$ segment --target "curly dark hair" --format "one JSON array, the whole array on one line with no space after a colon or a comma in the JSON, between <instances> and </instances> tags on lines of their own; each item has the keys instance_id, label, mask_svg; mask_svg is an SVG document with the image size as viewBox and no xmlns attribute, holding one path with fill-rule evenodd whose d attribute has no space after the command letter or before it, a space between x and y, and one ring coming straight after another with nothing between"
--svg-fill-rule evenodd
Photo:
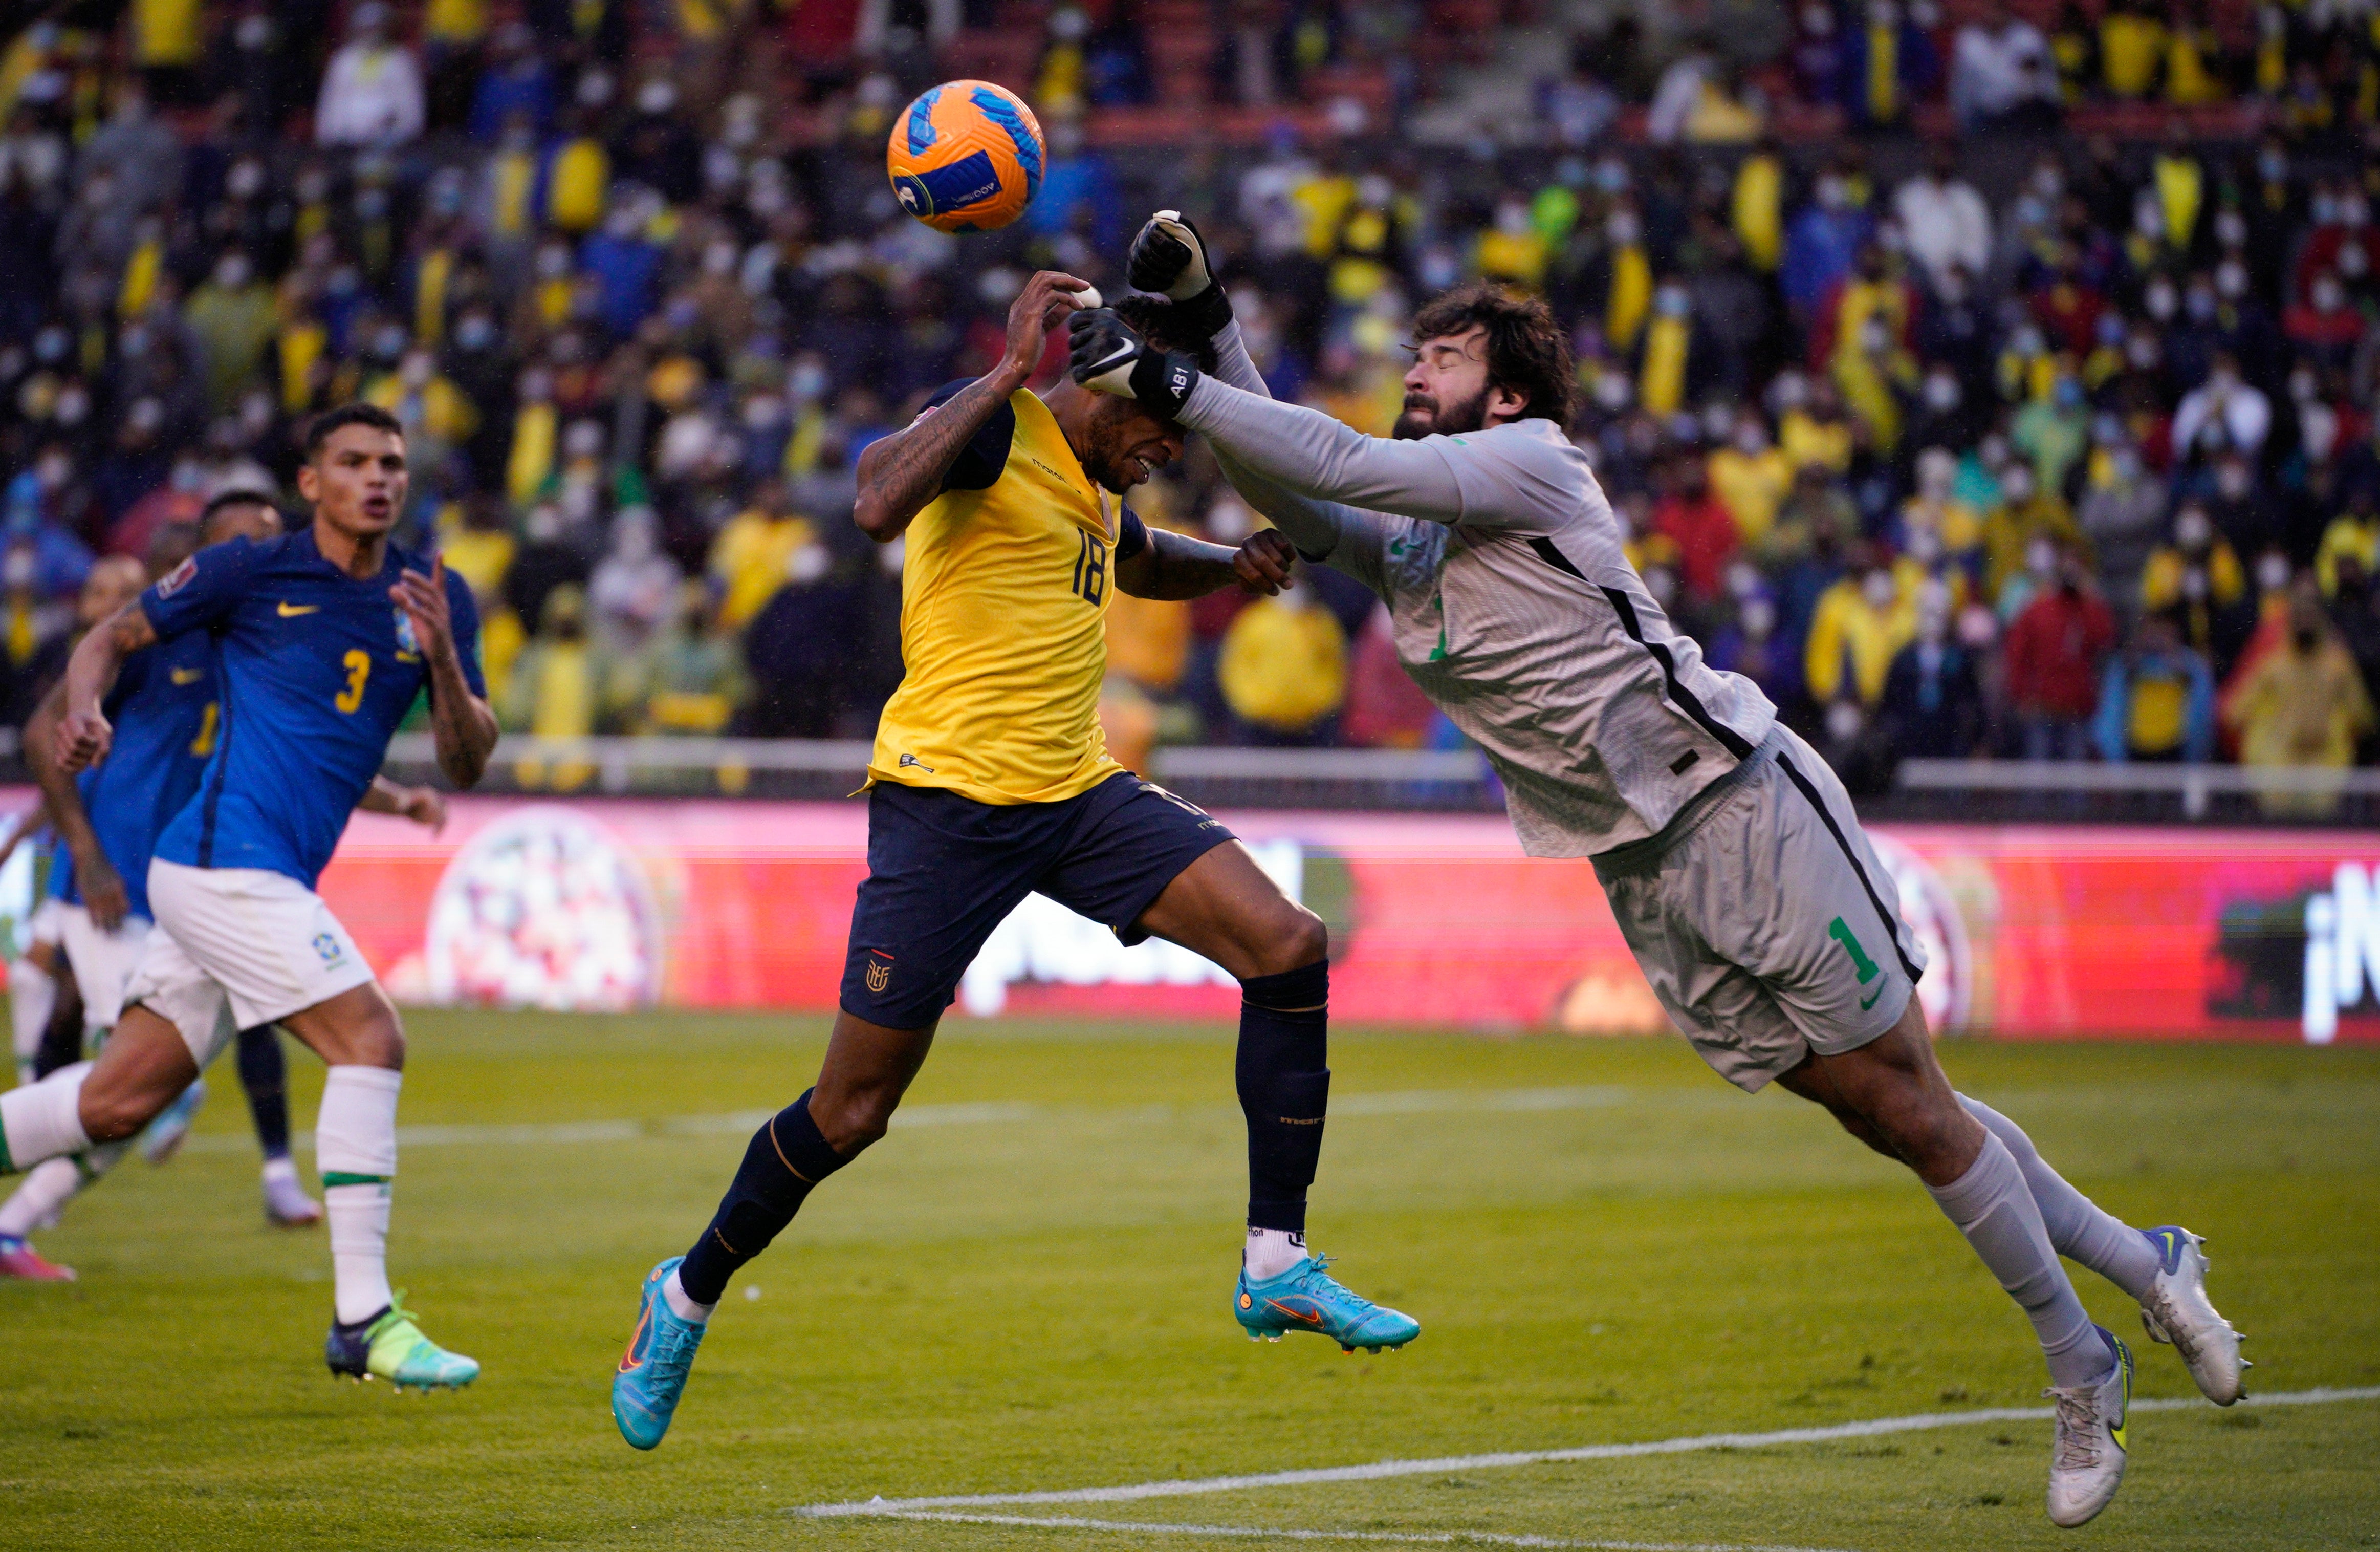
<instances>
[{"instance_id":1,"label":"curly dark hair","mask_svg":"<svg viewBox=\"0 0 2380 1552\"><path fill-rule=\"evenodd\" d=\"M1110 304L1125 324L1156 350L1191 356L1202 373L1212 373L1218 369L1218 355L1210 336L1188 327L1176 308L1158 297L1133 294L1124 296Z\"/></svg>"},{"instance_id":2,"label":"curly dark hair","mask_svg":"<svg viewBox=\"0 0 2380 1552\"><path fill-rule=\"evenodd\" d=\"M1485 329L1489 384L1525 397L1522 418L1546 418L1566 428L1570 420L1574 380L1572 359L1567 336L1543 299L1518 297L1487 282L1472 282L1446 292L1426 303L1415 317L1413 334L1416 343L1463 335L1475 326Z\"/></svg>"}]
</instances>

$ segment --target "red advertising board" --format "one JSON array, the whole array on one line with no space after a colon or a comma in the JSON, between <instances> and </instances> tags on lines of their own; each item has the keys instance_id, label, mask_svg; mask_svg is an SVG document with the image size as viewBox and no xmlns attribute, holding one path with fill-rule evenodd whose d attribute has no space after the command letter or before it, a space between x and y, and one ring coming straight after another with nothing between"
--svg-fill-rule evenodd
<instances>
[{"instance_id":1,"label":"red advertising board","mask_svg":"<svg viewBox=\"0 0 2380 1552\"><path fill-rule=\"evenodd\" d=\"M865 872L866 811L858 804L459 799L443 837L385 816L357 815L321 887L391 989L407 1001L595 1008L652 1005L828 1010L835 1005L853 893ZM2013 1038L2216 1038L2380 1041L2380 837L2366 832L1926 825L1873 831L1930 962L1921 991L1935 1027ZM1524 859L1500 817L1269 813L1224 814L1271 874L1332 926L1334 1011L1344 1020L1500 1030L1558 1028L1584 1033L1659 1029L1665 1020L1625 949L1589 863ZM1109 933L1035 896L1002 924L966 975L958 1011L1231 1016L1237 992L1217 966L1161 942L1126 949ZM22 914L31 872L21 852L0 874L0 918ZM0 805L29 807L21 791L0 794Z\"/></svg>"},{"instance_id":2,"label":"red advertising board","mask_svg":"<svg viewBox=\"0 0 2380 1552\"><path fill-rule=\"evenodd\" d=\"M439 839L394 818L357 816L322 889L394 991L408 1000L571 1007L673 1006L828 1010L835 1001L854 889L865 872L865 811L857 804L462 799ZM1937 1026L2008 1036L2380 1040L2380 837L2367 833L2078 827L1882 826L1879 843L1932 963L1922 990ZM1268 869L1332 923L1334 1012L1347 1020L1497 1029L1564 1028L1585 1033L1659 1027L1662 1018L1628 955L1588 863L1526 860L1500 817L1228 813ZM1167 944L1125 949L1110 935L1037 897L1002 925L967 976L960 1011L1229 1015L1237 997L1220 970Z\"/></svg>"}]
</instances>

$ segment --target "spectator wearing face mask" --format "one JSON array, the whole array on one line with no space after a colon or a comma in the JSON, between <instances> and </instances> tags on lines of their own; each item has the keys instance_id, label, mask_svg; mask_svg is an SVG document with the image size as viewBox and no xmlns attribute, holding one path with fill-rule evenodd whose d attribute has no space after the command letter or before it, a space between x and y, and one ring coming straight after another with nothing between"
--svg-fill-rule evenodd
<instances>
[{"instance_id":1,"label":"spectator wearing face mask","mask_svg":"<svg viewBox=\"0 0 2380 1552\"><path fill-rule=\"evenodd\" d=\"M2213 675L2204 658L2182 641L2177 621L2170 615L2154 614L2143 617L2125 650L2110 654L2103 678L2095 738L2101 759L2112 764L2133 762L2204 764L2215 751L2215 698Z\"/></svg>"},{"instance_id":2,"label":"spectator wearing face mask","mask_svg":"<svg viewBox=\"0 0 2380 1552\"><path fill-rule=\"evenodd\" d=\"M2054 576L2011 621L2004 644L2007 692L2017 717L2024 758L2079 760L2088 758L2092 719L2098 709L2100 665L2118 637L2112 614L2089 584L2085 566L2070 552L2061 552Z\"/></svg>"},{"instance_id":3,"label":"spectator wearing face mask","mask_svg":"<svg viewBox=\"0 0 2380 1552\"><path fill-rule=\"evenodd\" d=\"M2323 533L2314 559L2314 569L2324 598L2336 599L2341 593L2341 565L2351 563L2364 578L2380 573L2380 504L2370 488L2358 489L2350 507L2332 520Z\"/></svg>"},{"instance_id":4,"label":"spectator wearing face mask","mask_svg":"<svg viewBox=\"0 0 2380 1552\"><path fill-rule=\"evenodd\" d=\"M1843 29L1840 79L1843 108L1856 125L1867 130L1905 124L1912 107L1931 94L1940 79L1940 59L1929 32L1912 18L1899 0L1869 0L1852 8L1849 24Z\"/></svg>"},{"instance_id":5,"label":"spectator wearing face mask","mask_svg":"<svg viewBox=\"0 0 2380 1552\"><path fill-rule=\"evenodd\" d=\"M1903 590L1888 557L1864 541L1850 548L1848 573L1819 597L1805 645L1804 678L1811 698L1824 706L1848 696L1872 710L1881 700L1887 673L1897 653L1916 634L1917 603L1913 590Z\"/></svg>"},{"instance_id":6,"label":"spectator wearing face mask","mask_svg":"<svg viewBox=\"0 0 2380 1552\"><path fill-rule=\"evenodd\" d=\"M202 385L211 411L221 414L257 370L279 324L272 290L256 277L247 254L228 250L217 260L206 281L193 290L184 304L182 319L198 343Z\"/></svg>"},{"instance_id":7,"label":"spectator wearing face mask","mask_svg":"<svg viewBox=\"0 0 2380 1552\"><path fill-rule=\"evenodd\" d=\"M2330 627L2311 578L2301 578L2289 593L2286 639L2254 663L2224 696L2224 722L2238 736L2241 764L2252 766L2345 768L2352 764L2357 743L2374 728L2374 705L2353 659ZM2336 809L2336 792L2261 790L2259 803L2268 813L2316 818Z\"/></svg>"},{"instance_id":8,"label":"spectator wearing face mask","mask_svg":"<svg viewBox=\"0 0 2380 1552\"><path fill-rule=\"evenodd\" d=\"M426 109L423 81L412 51L389 40L389 8L380 0L369 0L353 13L348 42L333 55L322 83L315 118L316 141L324 146L395 147L416 139L423 129Z\"/></svg>"},{"instance_id":9,"label":"spectator wearing face mask","mask_svg":"<svg viewBox=\"0 0 2380 1552\"><path fill-rule=\"evenodd\" d=\"M1923 540L1928 542L1944 563L1961 571L1972 582L1979 580L1983 565L1984 517L1957 492L1958 459L1947 447L1933 446L1919 453L1914 464L1915 488L1902 506L1888 536L1896 548L1906 554Z\"/></svg>"},{"instance_id":10,"label":"spectator wearing face mask","mask_svg":"<svg viewBox=\"0 0 2380 1552\"><path fill-rule=\"evenodd\" d=\"M1914 635L1894 656L1886 675L1876 720L1898 756L1923 758L1969 758L1981 748L1985 727L1985 703L1973 653L1952 636L1953 604L1947 587L1930 583L1917 597Z\"/></svg>"},{"instance_id":11,"label":"spectator wearing face mask","mask_svg":"<svg viewBox=\"0 0 2380 1552\"><path fill-rule=\"evenodd\" d=\"M2005 5L1994 0L1959 30L1954 44L1949 92L1950 105L1963 130L1970 134L2045 129L2057 123L2059 94L2058 68L2048 42L2033 23L2012 15Z\"/></svg>"},{"instance_id":12,"label":"spectator wearing face mask","mask_svg":"<svg viewBox=\"0 0 2380 1552\"><path fill-rule=\"evenodd\" d=\"M1910 257L1920 266L1926 283L1937 287L1955 274L1972 275L1984 272L1990 263L1993 233L1989 212L1978 191L1960 176L1956 142L1937 140L1928 146L1925 171L1904 181L1895 194L1894 207Z\"/></svg>"},{"instance_id":13,"label":"spectator wearing face mask","mask_svg":"<svg viewBox=\"0 0 2380 1552\"><path fill-rule=\"evenodd\" d=\"M673 587L662 624L614 673L619 719L627 733L644 736L715 736L724 731L750 691L737 640L718 620L715 593L699 580Z\"/></svg>"},{"instance_id":14,"label":"spectator wearing face mask","mask_svg":"<svg viewBox=\"0 0 2380 1552\"><path fill-rule=\"evenodd\" d=\"M2302 300L2293 303L2284 313L2283 331L2300 361L2320 371L2344 370L2350 367L2366 332L2366 322L2360 311L2350 307L2346 287L2335 271L2317 272Z\"/></svg>"},{"instance_id":15,"label":"spectator wearing face mask","mask_svg":"<svg viewBox=\"0 0 2380 1552\"><path fill-rule=\"evenodd\" d=\"M1796 321L1805 325L1815 315L1830 291L1852 273L1859 253L1874 238L1874 220L1865 209L1856 164L1840 158L1836 165L1818 176L1812 201L1789 225L1778 278Z\"/></svg>"},{"instance_id":16,"label":"spectator wearing face mask","mask_svg":"<svg viewBox=\"0 0 2380 1552\"><path fill-rule=\"evenodd\" d=\"M1652 515L1653 530L1673 542L1685 591L1699 605L1718 596L1725 569L1742 542L1734 518L1712 488L1704 458L1690 448L1673 458L1668 470L1667 490Z\"/></svg>"},{"instance_id":17,"label":"spectator wearing face mask","mask_svg":"<svg viewBox=\"0 0 2380 1552\"><path fill-rule=\"evenodd\" d=\"M2380 273L2380 226L2372 222L2369 201L2362 190L2350 184L2315 195L2310 212L2312 229L2305 232L2291 279L2291 296L2311 298L2315 282L2326 272L2338 276L2347 293L2371 292Z\"/></svg>"},{"instance_id":18,"label":"spectator wearing face mask","mask_svg":"<svg viewBox=\"0 0 2380 1552\"><path fill-rule=\"evenodd\" d=\"M1667 276L1655 290L1651 316L1644 331L1639 368L1638 400L1647 413L1665 418L1677 413L1686 401L1694 345L1694 334L1690 295L1682 279Z\"/></svg>"},{"instance_id":19,"label":"spectator wearing face mask","mask_svg":"<svg viewBox=\"0 0 2380 1552\"><path fill-rule=\"evenodd\" d=\"M2173 414L2172 438L2178 456L2196 446L2211 426L2222 436L2224 445L2252 458L2261 448L2271 428L2272 413L2268 396L2242 379L2238 356L2227 349L2216 350L2204 383L2183 397Z\"/></svg>"},{"instance_id":20,"label":"spectator wearing face mask","mask_svg":"<svg viewBox=\"0 0 2380 1552\"><path fill-rule=\"evenodd\" d=\"M2253 554L2283 542L2277 510L2260 484L2251 458L2236 450L2226 450L2194 478L2182 482L2184 492L2202 500L2217 529L2242 554Z\"/></svg>"},{"instance_id":21,"label":"spectator wearing face mask","mask_svg":"<svg viewBox=\"0 0 2380 1552\"><path fill-rule=\"evenodd\" d=\"M1985 598L1998 601L2026 569L2028 554L2037 543L2046 543L2059 551L2085 544L2067 502L2057 493L2041 488L2032 464L2012 458L1998 471L1999 503L1984 519ZM2002 608L2003 618L2013 617L2011 611Z\"/></svg>"},{"instance_id":22,"label":"spectator wearing face mask","mask_svg":"<svg viewBox=\"0 0 2380 1552\"><path fill-rule=\"evenodd\" d=\"M1772 529L1779 507L1792 486L1793 470L1788 458L1771 443L1766 422L1755 408L1744 407L1737 410L1728 443L1710 453L1706 464L1710 486L1733 520L1738 537L1745 544L1758 544Z\"/></svg>"},{"instance_id":23,"label":"spectator wearing face mask","mask_svg":"<svg viewBox=\"0 0 2380 1552\"><path fill-rule=\"evenodd\" d=\"M2079 528L2097 556L2100 578L2110 596L2128 605L2142 593L2144 570L2165 536L2167 507L2166 487L2146 470L2137 446L2125 439L2093 458L2078 518Z\"/></svg>"}]
</instances>

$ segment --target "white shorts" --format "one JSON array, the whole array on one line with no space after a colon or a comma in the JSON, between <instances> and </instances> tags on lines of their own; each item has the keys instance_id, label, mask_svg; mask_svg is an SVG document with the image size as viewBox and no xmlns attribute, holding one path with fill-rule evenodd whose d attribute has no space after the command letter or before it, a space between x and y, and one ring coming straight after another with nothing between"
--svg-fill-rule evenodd
<instances>
[{"instance_id":1,"label":"white shorts","mask_svg":"<svg viewBox=\"0 0 2380 1552\"><path fill-rule=\"evenodd\" d=\"M66 908L65 902L54 897L45 897L35 908L27 920L25 942L29 947L47 943L58 943L61 939L62 914Z\"/></svg>"},{"instance_id":2,"label":"white shorts","mask_svg":"<svg viewBox=\"0 0 2380 1552\"><path fill-rule=\"evenodd\" d=\"M288 876L260 869L198 869L159 859L152 862L148 889L156 924L126 995L126 1003L144 1005L176 1026L202 1071L221 1047L225 1033L265 1025L375 979L350 936L319 896ZM232 1019L219 1019L227 1002Z\"/></svg>"},{"instance_id":3,"label":"white shorts","mask_svg":"<svg viewBox=\"0 0 2380 1552\"><path fill-rule=\"evenodd\" d=\"M1658 836L1594 858L1621 929L1657 996L1705 1060L1730 1082L1752 1092L1799 1065L1812 1053L1839 1056L1876 1040L1897 1024L1910 1003L1926 958L1900 915L1895 885L1858 823L1848 794L1823 758L1781 725L1738 770L1712 785Z\"/></svg>"},{"instance_id":4,"label":"white shorts","mask_svg":"<svg viewBox=\"0 0 2380 1552\"><path fill-rule=\"evenodd\" d=\"M86 1032L112 1030L126 1002L125 992L142 957L146 939L152 934L151 922L137 915L128 915L113 932L101 929L93 923L86 905L61 903L60 942L82 997Z\"/></svg>"}]
</instances>

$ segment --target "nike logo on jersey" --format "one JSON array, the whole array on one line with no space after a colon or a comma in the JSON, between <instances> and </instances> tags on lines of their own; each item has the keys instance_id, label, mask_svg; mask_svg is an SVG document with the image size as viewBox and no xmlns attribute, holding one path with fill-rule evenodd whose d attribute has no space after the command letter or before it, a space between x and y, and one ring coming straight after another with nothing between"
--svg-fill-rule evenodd
<instances>
[{"instance_id":1,"label":"nike logo on jersey","mask_svg":"<svg viewBox=\"0 0 2380 1552\"><path fill-rule=\"evenodd\" d=\"M1867 998L1861 1000L1859 1005L1862 1011L1870 1010L1881 996L1887 983L1879 985Z\"/></svg>"},{"instance_id":2,"label":"nike logo on jersey","mask_svg":"<svg viewBox=\"0 0 2380 1552\"><path fill-rule=\"evenodd\" d=\"M197 682L204 676L204 670L197 668L175 668L170 673L171 682L176 686L183 686Z\"/></svg>"},{"instance_id":3,"label":"nike logo on jersey","mask_svg":"<svg viewBox=\"0 0 2380 1552\"><path fill-rule=\"evenodd\" d=\"M925 764L912 754L904 753L899 757L897 768L917 768L931 774L937 774L935 768Z\"/></svg>"},{"instance_id":4,"label":"nike logo on jersey","mask_svg":"<svg viewBox=\"0 0 2380 1552\"><path fill-rule=\"evenodd\" d=\"M284 601L277 605L277 612L281 617L293 617L310 614L319 611L320 605L297 605Z\"/></svg>"}]
</instances>

